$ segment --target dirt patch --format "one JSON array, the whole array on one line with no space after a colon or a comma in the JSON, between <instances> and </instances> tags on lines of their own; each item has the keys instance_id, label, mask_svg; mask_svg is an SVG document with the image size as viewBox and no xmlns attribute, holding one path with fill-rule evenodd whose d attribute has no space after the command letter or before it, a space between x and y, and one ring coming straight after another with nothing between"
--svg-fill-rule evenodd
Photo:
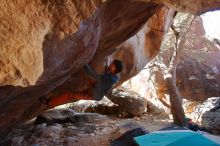
<instances>
[{"instance_id":1,"label":"dirt patch","mask_svg":"<svg viewBox=\"0 0 220 146\"><path fill-rule=\"evenodd\" d=\"M51 146L57 145L64 146L95 146L99 145L103 146L107 146L111 144L111 142L120 137L124 133L133 129L141 127L142 128L149 132L157 130L167 126L170 124L168 117L164 115L159 115L155 116L148 114L146 114L140 117L130 118L124 119L126 118L112 117L98 114L94 113L89 114L85 113L86 114L79 114L82 116L87 116L87 121L70 122L59 124L60 123L49 124L43 123L36 125L32 123L31 124L27 124L20 128L13 131L9 134L8 139L9 143L14 146L20 146L27 145L42 146L46 145Z\"/></svg>"}]
</instances>

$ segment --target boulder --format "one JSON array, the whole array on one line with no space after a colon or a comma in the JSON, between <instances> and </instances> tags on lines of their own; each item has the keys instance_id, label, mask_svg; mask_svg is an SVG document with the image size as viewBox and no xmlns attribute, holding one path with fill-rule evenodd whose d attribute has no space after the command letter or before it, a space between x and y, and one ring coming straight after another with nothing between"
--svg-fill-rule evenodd
<instances>
[{"instance_id":1,"label":"boulder","mask_svg":"<svg viewBox=\"0 0 220 146\"><path fill-rule=\"evenodd\" d=\"M119 106L119 112L122 117L129 117L140 116L145 113L147 112L147 101L146 99L142 97L138 94L132 91L128 91L125 89L121 88L117 88L112 91L112 93L107 95L107 99L108 97L111 101Z\"/></svg>"},{"instance_id":2,"label":"boulder","mask_svg":"<svg viewBox=\"0 0 220 146\"><path fill-rule=\"evenodd\" d=\"M136 93L129 91L125 91L131 95L129 96L124 97L117 96L117 100L114 100L114 104L112 101L105 97L100 101L92 101L85 100L76 102L70 105L70 108L77 111L78 112L87 112L98 113L104 115L110 115L124 117L128 117L130 118L136 116L140 116L144 114L147 109L147 111L148 114L152 114L157 115L165 112L164 111L164 110L159 108L156 106L150 101L145 99ZM132 112L132 109L128 109L123 105L129 105L131 104L127 101L133 102L133 101L137 101L139 102L134 102L137 107L141 106L142 108L136 110ZM120 101L118 104L119 99L120 97ZM143 106L143 102L145 103ZM140 105L138 104L141 103ZM141 111L136 111L139 110ZM134 98L135 96L135 100Z\"/></svg>"},{"instance_id":3,"label":"boulder","mask_svg":"<svg viewBox=\"0 0 220 146\"><path fill-rule=\"evenodd\" d=\"M119 116L120 114L120 109L119 105L113 103L109 100L103 99L105 100L102 100L93 104L92 105L87 107L85 110L85 112L100 113L98 114L106 115L110 115Z\"/></svg>"},{"instance_id":4,"label":"boulder","mask_svg":"<svg viewBox=\"0 0 220 146\"><path fill-rule=\"evenodd\" d=\"M216 110L215 112L209 111L205 112L202 116L202 120L201 122L204 127L209 130L214 132L216 134L220 134L220 110Z\"/></svg>"},{"instance_id":5,"label":"boulder","mask_svg":"<svg viewBox=\"0 0 220 146\"><path fill-rule=\"evenodd\" d=\"M183 98L193 101L204 101L208 98L213 97L218 97L220 94L220 88L219 90L220 82L219 73L217 73L213 70L211 66L200 63L190 58L186 58L181 61L181 62L177 67L177 86Z\"/></svg>"}]
</instances>

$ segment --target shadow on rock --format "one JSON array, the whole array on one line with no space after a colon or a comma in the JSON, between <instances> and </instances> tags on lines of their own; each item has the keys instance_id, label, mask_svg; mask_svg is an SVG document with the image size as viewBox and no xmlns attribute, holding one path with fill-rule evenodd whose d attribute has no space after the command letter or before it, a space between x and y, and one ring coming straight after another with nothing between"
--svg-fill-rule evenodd
<instances>
[{"instance_id":1,"label":"shadow on rock","mask_svg":"<svg viewBox=\"0 0 220 146\"><path fill-rule=\"evenodd\" d=\"M215 111L209 111L205 112L202 116L202 120L201 122L204 127L209 130L215 133L216 134L220 134L220 109L219 109Z\"/></svg>"}]
</instances>

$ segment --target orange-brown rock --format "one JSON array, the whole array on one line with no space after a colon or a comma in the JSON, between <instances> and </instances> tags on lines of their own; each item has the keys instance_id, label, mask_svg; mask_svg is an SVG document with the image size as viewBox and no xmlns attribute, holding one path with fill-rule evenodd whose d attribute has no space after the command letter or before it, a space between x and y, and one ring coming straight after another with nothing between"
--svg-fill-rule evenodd
<instances>
[{"instance_id":1,"label":"orange-brown rock","mask_svg":"<svg viewBox=\"0 0 220 146\"><path fill-rule=\"evenodd\" d=\"M104 71L105 59L108 58L110 63L113 59L118 59L123 62L125 66L123 71L120 75L120 84L135 75L142 70L147 63L157 54L160 48L161 40L162 42L163 32L169 27L169 23L171 18L168 18L172 16L172 10L169 11L166 7L162 9L158 9L152 17L145 23L143 27L139 32L117 47L117 50L113 52L115 48L112 47L107 51L96 53L90 63L91 67L98 73L102 73ZM83 90L88 87L90 82L88 78L83 71L80 71L75 74L67 81L63 84L59 88L63 90L68 90L68 87L72 91ZM85 83L89 83L87 87Z\"/></svg>"},{"instance_id":2,"label":"orange-brown rock","mask_svg":"<svg viewBox=\"0 0 220 146\"><path fill-rule=\"evenodd\" d=\"M42 45L44 41L45 35L51 32L56 34L61 39L77 31L80 22L90 16L98 6L102 4L102 0L81 1L83 2L71 1L66 1L62 2L58 1L43 1L37 0L35 1L27 1L17 2L19 1L10 2L2 1L1 6L1 24L0 31L2 35L0 40L1 44L0 61L0 65L1 69L0 74L0 85L19 85L24 86L33 85L43 71L43 59ZM158 3L167 5L177 9L178 10L194 13L199 13L219 8L219 3L217 0L207 1L198 0L182 1L177 1L155 0ZM134 3L138 1L133 0ZM49 53L53 54L50 50Z\"/></svg>"},{"instance_id":3,"label":"orange-brown rock","mask_svg":"<svg viewBox=\"0 0 220 146\"><path fill-rule=\"evenodd\" d=\"M155 11L161 7L152 3L148 3L132 1L123 2L122 0L118 1L111 1L107 2L101 6L95 11L96 7L99 3L95 5L97 1L85 1L80 3L80 4L75 1L45 1L41 2L32 1L26 4L21 2L15 1L9 3L5 1L0 5L4 8L1 16L9 22L9 18L5 17L6 13L14 17L9 17L14 23L9 23L2 25L3 29L8 28L5 32L16 29L17 33L10 34L9 36L2 40L2 44L12 44L7 42L12 35L14 39L10 40L18 43L10 46L2 47L2 50L7 50L9 48L20 46L19 41L24 50L34 49L42 53L43 70L39 60L38 62L41 69L30 80L34 83L42 71L43 72L36 85L25 88L20 87L6 86L1 88L1 104L1 121L0 119L1 134L20 123L34 116L47 108L41 104L37 99L41 96L48 93L66 81L71 84L72 78L75 72L92 59L94 54L108 51L109 48L115 47L136 33L141 27L155 12ZM23 21L26 25L30 24L30 28L25 30L26 27L18 22ZM22 85L23 81L21 84L13 83L6 83L4 84L18 85ZM80 13L83 9L88 9L85 13ZM41 27L45 29L43 35L41 32ZM73 11L74 5L79 9ZM7 53L4 51L2 56L7 56ZM15 37L18 32L21 36L19 37ZM36 38L35 34L41 33ZM40 46L31 46L35 44ZM27 77L21 73L21 76ZM8 59L11 59L10 54ZM22 41L22 39L28 39L26 40ZM27 68L32 71L28 66ZM77 16L75 18L71 16ZM43 17L41 21L40 17ZM67 88L61 88L65 90ZM27 41L34 40L31 42Z\"/></svg>"},{"instance_id":4,"label":"orange-brown rock","mask_svg":"<svg viewBox=\"0 0 220 146\"><path fill-rule=\"evenodd\" d=\"M16 0L12 1L3 0L0 5L0 30L1 34L0 39L0 68L0 85L13 85L11 86L5 86L0 88L1 95L0 96L1 103L0 118L0 132L3 136L4 132L34 116L48 108L39 103L38 98L49 93L55 89L64 91L69 90L79 91L90 87L87 78L79 70L86 64L90 62L91 66L98 72L101 72L104 59L111 54L113 48L117 47L117 50L123 50L123 45L125 48L138 49L143 52L135 53L134 61L129 62L126 66L126 70L123 81L135 74L158 52L164 29L166 12L160 11L162 4L170 6L168 2L165 3L160 1L156 4L148 1L132 0L115 0L104 2L100 0L66 1L36 0L31 1L27 0L23 1ZM124 53L115 52L111 59L120 57L124 58ZM212 3L204 9L196 9L196 12L212 9ZM179 10L191 11L190 5L185 5L184 9ZM132 38L130 38L138 32L143 27L142 31ZM17 85L24 86L28 86L27 88L17 87ZM132 50L128 59L132 58ZM174 3L176 8L181 5ZM148 24L142 27L148 19ZM198 4L198 7L201 2L206 3L201 0ZM85 85L79 85L82 81ZM141 38L144 34L145 39ZM134 63L138 65L130 65ZM141 58L141 60L136 59Z\"/></svg>"},{"instance_id":5,"label":"orange-brown rock","mask_svg":"<svg viewBox=\"0 0 220 146\"><path fill-rule=\"evenodd\" d=\"M48 55L45 55L46 43L48 39L45 38L46 35L52 34L56 35L58 40L62 40L68 36L76 32L78 28L80 22L85 19L93 13L97 6L101 5L101 1L95 0L79 2L80 1L42 1L38 0L32 1L24 0L26 1L7 1L3 0L0 5L1 11L0 15L1 19L0 26L0 33L1 31L0 42L1 46L0 47L0 85L19 85L23 86L34 85L36 81L39 77L45 68L43 64L47 58L53 59L58 56L52 57ZM46 50L51 54L55 55L55 48L50 48Z\"/></svg>"}]
</instances>

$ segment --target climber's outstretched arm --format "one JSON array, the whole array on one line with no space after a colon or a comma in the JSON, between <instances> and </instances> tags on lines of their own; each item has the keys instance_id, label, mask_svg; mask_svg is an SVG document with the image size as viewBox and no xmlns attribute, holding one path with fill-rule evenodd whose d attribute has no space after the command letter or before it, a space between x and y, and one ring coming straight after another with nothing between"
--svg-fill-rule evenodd
<instances>
[{"instance_id":1,"label":"climber's outstretched arm","mask_svg":"<svg viewBox=\"0 0 220 146\"><path fill-rule=\"evenodd\" d=\"M93 71L87 63L83 68L83 69L89 76L95 80L99 80L99 74L97 74L94 70Z\"/></svg>"}]
</instances>

